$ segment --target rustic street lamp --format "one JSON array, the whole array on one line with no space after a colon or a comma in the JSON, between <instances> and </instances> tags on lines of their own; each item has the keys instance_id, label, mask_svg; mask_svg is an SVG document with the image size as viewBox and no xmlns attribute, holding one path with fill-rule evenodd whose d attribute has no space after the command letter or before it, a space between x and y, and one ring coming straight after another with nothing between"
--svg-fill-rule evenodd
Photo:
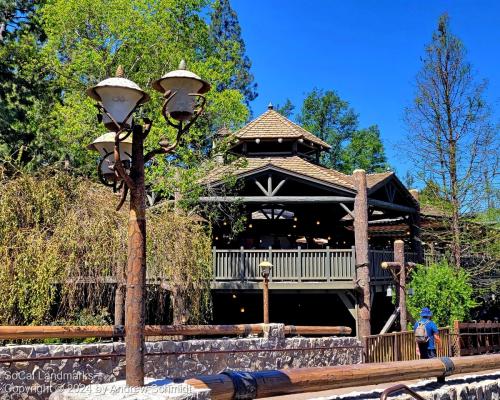
<instances>
[{"instance_id":1,"label":"rustic street lamp","mask_svg":"<svg viewBox=\"0 0 500 400\"><path fill-rule=\"evenodd\" d=\"M115 174L115 159L114 155L115 137L116 136L115 132L108 132L94 140L88 147L88 149L98 151L101 156L98 168L98 175L101 182L107 186L116 187L116 184L122 179ZM130 135L121 142L120 149L120 159L126 172L129 174L132 156L132 137Z\"/></svg>"},{"instance_id":2,"label":"rustic street lamp","mask_svg":"<svg viewBox=\"0 0 500 400\"><path fill-rule=\"evenodd\" d=\"M271 270L273 266L269 261L264 261L259 264L259 266L261 269L262 276L264 280L263 283L263 319L265 324L269 324L269 277Z\"/></svg>"},{"instance_id":3,"label":"rustic street lamp","mask_svg":"<svg viewBox=\"0 0 500 400\"><path fill-rule=\"evenodd\" d=\"M187 71L184 60L178 70L170 73L153 83L153 87L164 95L162 114L168 124L178 130L174 143L163 140L159 142L159 147L144 155L144 142L152 126L152 121L144 117L142 125L137 124L133 117L135 110L149 100L149 95L133 82L124 78L123 68L118 67L116 77L106 79L95 86L87 90L87 94L96 100L102 122L111 132L96 139L89 147L99 152L101 156L98 172L101 182L123 192L117 209L120 209L130 191L130 206L128 228L128 249L125 328L126 332L126 383L130 386L144 386L144 361L145 339L144 334L145 314L146 240L144 165L156 155L174 152L183 134L192 126L204 109L205 100L202 94L209 90L210 85L191 72Z\"/></svg>"}]
</instances>

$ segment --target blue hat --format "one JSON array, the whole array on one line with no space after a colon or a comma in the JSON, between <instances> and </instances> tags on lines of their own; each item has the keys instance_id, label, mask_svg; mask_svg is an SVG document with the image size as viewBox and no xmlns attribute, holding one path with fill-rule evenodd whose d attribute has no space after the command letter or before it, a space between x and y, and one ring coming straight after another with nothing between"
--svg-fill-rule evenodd
<instances>
[{"instance_id":1,"label":"blue hat","mask_svg":"<svg viewBox=\"0 0 500 400\"><path fill-rule=\"evenodd\" d=\"M432 316L432 312L431 311L428 307L424 307L421 311L421 314L419 314L423 317L430 317Z\"/></svg>"}]
</instances>

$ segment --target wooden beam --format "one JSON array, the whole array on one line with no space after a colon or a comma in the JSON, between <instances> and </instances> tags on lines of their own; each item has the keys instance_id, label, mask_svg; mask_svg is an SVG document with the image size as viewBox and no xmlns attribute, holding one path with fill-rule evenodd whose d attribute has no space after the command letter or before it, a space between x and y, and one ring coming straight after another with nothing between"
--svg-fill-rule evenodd
<instances>
[{"instance_id":1,"label":"wooden beam","mask_svg":"<svg viewBox=\"0 0 500 400\"><path fill-rule=\"evenodd\" d=\"M258 187L263 193L264 195L268 196L269 194L268 192L256 178L254 181Z\"/></svg>"},{"instance_id":2,"label":"wooden beam","mask_svg":"<svg viewBox=\"0 0 500 400\"><path fill-rule=\"evenodd\" d=\"M356 323L357 320L355 302L351 301L347 296L346 294L342 292L338 292L337 294L343 303L346 307Z\"/></svg>"},{"instance_id":3,"label":"wooden beam","mask_svg":"<svg viewBox=\"0 0 500 400\"><path fill-rule=\"evenodd\" d=\"M353 212L343 203L339 203L342 208L354 219L355 219L355 216Z\"/></svg>"},{"instance_id":4,"label":"wooden beam","mask_svg":"<svg viewBox=\"0 0 500 400\"><path fill-rule=\"evenodd\" d=\"M380 332L380 334L384 334L387 333L390 328L391 327L398 316L400 311L399 307L397 307L391 315L385 324Z\"/></svg>"},{"instance_id":5,"label":"wooden beam","mask_svg":"<svg viewBox=\"0 0 500 400\"><path fill-rule=\"evenodd\" d=\"M303 368L297 368L278 370L247 372L256 385L255 398L273 397L288 394L321 391L349 387L358 387L390 382L396 382L445 376L491 370L497 370L500 366L500 354L489 354L487 355L449 358L450 362L437 358L432 359L382 363L371 363L350 365ZM210 389L210 398L214 400L231 400L235 398L236 386L229 374L219 374L215 375L205 375L187 379L183 382L198 389Z\"/></svg>"},{"instance_id":6,"label":"wooden beam","mask_svg":"<svg viewBox=\"0 0 500 400\"><path fill-rule=\"evenodd\" d=\"M286 181L286 179L283 179L283 181L282 179L273 191L272 189L271 196L275 196L275 195L284 184Z\"/></svg>"},{"instance_id":7,"label":"wooden beam","mask_svg":"<svg viewBox=\"0 0 500 400\"><path fill-rule=\"evenodd\" d=\"M368 199L368 204L375 207L397 211L400 211L406 213L417 213L418 211L416 208L400 205L384 201L373 199Z\"/></svg>"},{"instance_id":8,"label":"wooden beam","mask_svg":"<svg viewBox=\"0 0 500 400\"><path fill-rule=\"evenodd\" d=\"M0 326L0 340L34 339L59 338L81 338L98 337L102 338L121 337L125 337L125 331L124 326ZM175 336L182 335L199 336L255 334L263 333L264 328L262 324L240 324L238 325L146 325L144 331L144 336ZM352 333L352 329L344 326L285 326L284 329L285 334L335 335L342 334L348 335Z\"/></svg>"},{"instance_id":9,"label":"wooden beam","mask_svg":"<svg viewBox=\"0 0 500 400\"><path fill-rule=\"evenodd\" d=\"M269 203L327 203L354 202L354 198L339 196L275 196L271 197L265 196L204 196L199 198L199 202L232 202L255 203L262 203L260 202Z\"/></svg>"}]
</instances>

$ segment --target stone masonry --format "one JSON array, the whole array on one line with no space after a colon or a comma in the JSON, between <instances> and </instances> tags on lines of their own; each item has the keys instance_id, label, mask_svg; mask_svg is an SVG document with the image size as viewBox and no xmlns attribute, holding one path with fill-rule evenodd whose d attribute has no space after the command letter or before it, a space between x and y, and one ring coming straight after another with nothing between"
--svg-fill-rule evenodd
<instances>
[{"instance_id":1,"label":"stone masonry","mask_svg":"<svg viewBox=\"0 0 500 400\"><path fill-rule=\"evenodd\" d=\"M353 364L362 362L362 353L359 340L352 337L327 337L315 338L295 337L285 338L282 324L271 324L265 327L264 337L234 338L148 342L146 353L153 354L146 357L145 365L146 375L153 379L172 378L182 378L199 374L215 374L225 369L246 370L258 370ZM122 341L113 343L41 345L29 345L0 347L0 358L28 358L94 355L107 356L107 358L82 358L46 360L0 364L0 400L35 399L47 399L54 390L64 388L78 388L93 383L107 383L125 379L125 363L124 359L125 345Z\"/></svg>"}]
</instances>

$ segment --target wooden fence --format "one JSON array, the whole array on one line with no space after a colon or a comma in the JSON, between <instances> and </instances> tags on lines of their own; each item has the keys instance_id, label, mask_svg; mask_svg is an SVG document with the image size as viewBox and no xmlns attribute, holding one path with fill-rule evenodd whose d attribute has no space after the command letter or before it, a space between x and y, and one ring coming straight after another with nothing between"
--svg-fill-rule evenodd
<instances>
[{"instance_id":1,"label":"wooden fence","mask_svg":"<svg viewBox=\"0 0 500 400\"><path fill-rule=\"evenodd\" d=\"M459 351L460 356L477 355L488 353L500 352L500 323L496 322L479 322L477 323L455 323L455 330L459 339Z\"/></svg>"},{"instance_id":2,"label":"wooden fence","mask_svg":"<svg viewBox=\"0 0 500 400\"><path fill-rule=\"evenodd\" d=\"M366 336L366 355L365 362L371 363L380 362L405 361L415 360L419 359L416 350L415 336L413 331L405 331L376 335ZM437 354L439 357L452 355L451 342L452 344L450 329L446 327L439 329L439 335L442 341L441 346L437 346Z\"/></svg>"}]
</instances>

